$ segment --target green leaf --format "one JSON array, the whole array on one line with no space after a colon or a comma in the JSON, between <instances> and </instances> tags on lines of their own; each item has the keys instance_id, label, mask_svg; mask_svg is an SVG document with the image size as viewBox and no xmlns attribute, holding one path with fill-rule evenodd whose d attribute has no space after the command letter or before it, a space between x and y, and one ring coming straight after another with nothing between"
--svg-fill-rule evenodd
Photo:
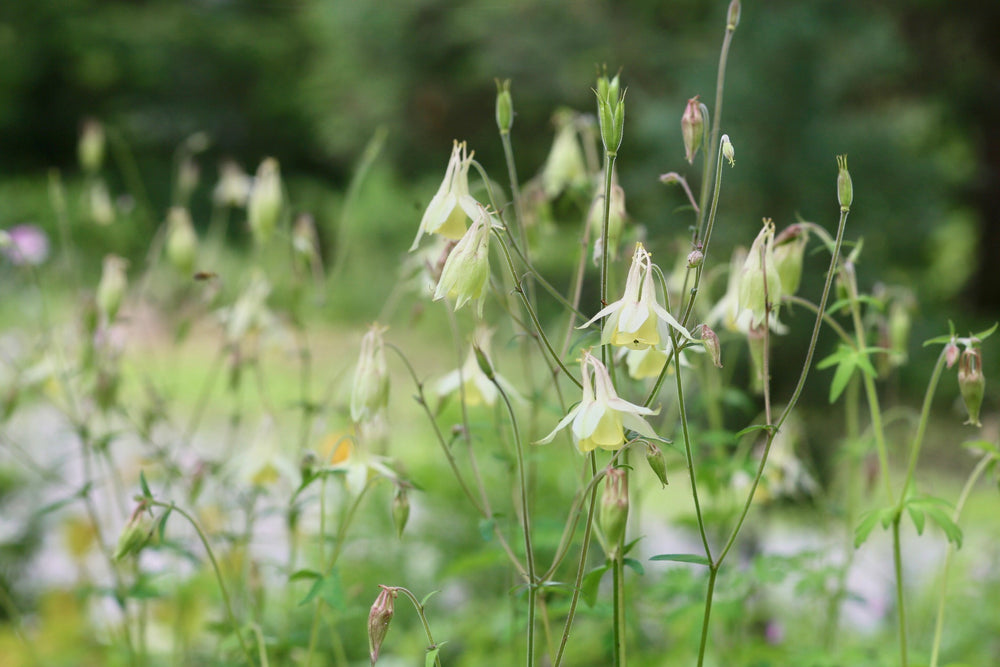
<instances>
[{"instance_id":1,"label":"green leaf","mask_svg":"<svg viewBox=\"0 0 1000 667\"><path fill-rule=\"evenodd\" d=\"M844 358L837 367L830 387L829 398L829 403L833 404L845 389L853 374L857 363L856 359Z\"/></svg>"},{"instance_id":2,"label":"green leaf","mask_svg":"<svg viewBox=\"0 0 1000 667\"><path fill-rule=\"evenodd\" d=\"M610 565L606 564L593 570L585 575L581 583L581 595L588 606L593 607L596 602L597 595L600 582L605 572L609 569Z\"/></svg>"},{"instance_id":3,"label":"green leaf","mask_svg":"<svg viewBox=\"0 0 1000 667\"><path fill-rule=\"evenodd\" d=\"M987 440L975 440L963 443L963 446L968 449L981 452L985 454L991 454L996 457L1000 457L1000 447L996 444Z\"/></svg>"},{"instance_id":4,"label":"green leaf","mask_svg":"<svg viewBox=\"0 0 1000 667\"><path fill-rule=\"evenodd\" d=\"M293 573L289 577L289 581L296 581L304 579L321 579L322 575L320 572L308 569L300 569Z\"/></svg>"},{"instance_id":5,"label":"green leaf","mask_svg":"<svg viewBox=\"0 0 1000 667\"><path fill-rule=\"evenodd\" d=\"M668 561L688 563L709 566L710 562L707 557L701 555L689 554L661 554L650 557L650 561Z\"/></svg>"},{"instance_id":6,"label":"green leaf","mask_svg":"<svg viewBox=\"0 0 1000 667\"><path fill-rule=\"evenodd\" d=\"M855 530L854 545L856 549L862 545L867 539L874 528L879 519L880 512L873 510L863 514L859 523Z\"/></svg>"},{"instance_id":7,"label":"green leaf","mask_svg":"<svg viewBox=\"0 0 1000 667\"><path fill-rule=\"evenodd\" d=\"M437 646L428 649L425 655L425 667L434 667L440 648L439 646Z\"/></svg>"},{"instance_id":8,"label":"green leaf","mask_svg":"<svg viewBox=\"0 0 1000 667\"><path fill-rule=\"evenodd\" d=\"M999 325L1000 327L1000 322L998 322L988 329L978 333L974 334L974 336L982 341L991 336L997 329Z\"/></svg>"},{"instance_id":9,"label":"green leaf","mask_svg":"<svg viewBox=\"0 0 1000 667\"><path fill-rule=\"evenodd\" d=\"M642 565L638 560L630 558L623 558L623 564L627 566L640 575L646 574Z\"/></svg>"},{"instance_id":10,"label":"green leaf","mask_svg":"<svg viewBox=\"0 0 1000 667\"><path fill-rule=\"evenodd\" d=\"M439 590L433 590L423 597L420 602L420 607L424 607L429 600L434 596L440 592Z\"/></svg>"},{"instance_id":11,"label":"green leaf","mask_svg":"<svg viewBox=\"0 0 1000 667\"><path fill-rule=\"evenodd\" d=\"M299 604L301 606L310 602L318 596L330 606L333 610L342 610L346 608L343 592L338 571L335 569L329 576L316 578L308 593Z\"/></svg>"},{"instance_id":12,"label":"green leaf","mask_svg":"<svg viewBox=\"0 0 1000 667\"><path fill-rule=\"evenodd\" d=\"M768 431L772 428L768 425L764 424L755 424L747 427L734 434L733 438L738 439L745 435L749 433L764 430Z\"/></svg>"},{"instance_id":13,"label":"green leaf","mask_svg":"<svg viewBox=\"0 0 1000 667\"><path fill-rule=\"evenodd\" d=\"M934 505L924 508L929 518L943 530L949 542L954 543L959 550L962 544L963 534L960 528L942 508Z\"/></svg>"},{"instance_id":14,"label":"green leaf","mask_svg":"<svg viewBox=\"0 0 1000 667\"><path fill-rule=\"evenodd\" d=\"M941 344L947 344L953 340L953 335L944 335L929 339L923 342L923 347L927 347L932 345Z\"/></svg>"},{"instance_id":15,"label":"green leaf","mask_svg":"<svg viewBox=\"0 0 1000 667\"><path fill-rule=\"evenodd\" d=\"M163 543L166 527L167 521L173 511L173 507L168 507L165 511L161 516L158 523L158 541Z\"/></svg>"},{"instance_id":16,"label":"green leaf","mask_svg":"<svg viewBox=\"0 0 1000 667\"><path fill-rule=\"evenodd\" d=\"M491 541L493 537L495 522L495 518L491 518L487 519L481 519L478 525L480 534L483 540L487 542Z\"/></svg>"},{"instance_id":17,"label":"green leaf","mask_svg":"<svg viewBox=\"0 0 1000 667\"><path fill-rule=\"evenodd\" d=\"M925 513L913 504L907 504L906 507L907 511L911 518L916 528L918 535L922 535L925 522Z\"/></svg>"},{"instance_id":18,"label":"green leaf","mask_svg":"<svg viewBox=\"0 0 1000 667\"><path fill-rule=\"evenodd\" d=\"M142 495L147 498L152 498L152 494L150 490L147 482L144 475L144 471L140 470L140 475L139 479L140 485L142 491Z\"/></svg>"},{"instance_id":19,"label":"green leaf","mask_svg":"<svg viewBox=\"0 0 1000 667\"><path fill-rule=\"evenodd\" d=\"M624 545L622 552L623 555L628 554L643 538L639 537Z\"/></svg>"}]
</instances>

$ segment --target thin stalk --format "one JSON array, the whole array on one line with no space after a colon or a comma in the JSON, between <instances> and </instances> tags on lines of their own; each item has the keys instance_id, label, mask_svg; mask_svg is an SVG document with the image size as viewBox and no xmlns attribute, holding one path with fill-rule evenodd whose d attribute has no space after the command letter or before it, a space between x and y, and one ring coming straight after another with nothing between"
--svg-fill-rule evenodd
<instances>
[{"instance_id":1,"label":"thin stalk","mask_svg":"<svg viewBox=\"0 0 1000 667\"><path fill-rule=\"evenodd\" d=\"M437 645L433 638L425 612L424 607L412 592L405 588L401 587L392 587L397 591L402 592L412 603L420 619L429 644L429 649L435 649ZM437 667L441 667L440 657L436 655L435 664Z\"/></svg>"},{"instance_id":2,"label":"thin stalk","mask_svg":"<svg viewBox=\"0 0 1000 667\"><path fill-rule=\"evenodd\" d=\"M534 638L535 612L537 593L537 586L529 516L528 489L525 472L524 452L516 417L508 396L504 389L497 381L495 375L491 373L491 380L498 391L506 406L512 427L516 452L521 500L521 512L522 528L524 535L525 557L527 567L528 583L527 667L531 667L534 663Z\"/></svg>"},{"instance_id":3,"label":"thin stalk","mask_svg":"<svg viewBox=\"0 0 1000 667\"><path fill-rule=\"evenodd\" d=\"M712 130L705 144L706 148L712 147L713 154L706 155L703 171L703 177L700 195L700 205L698 222L694 238L695 244L699 240L704 220L702 216L707 200L707 194L712 183L709 179L710 158L715 158L717 153L721 153L719 142L719 135L723 105L723 98L726 69L729 51L736 26L727 24L724 40L720 52L720 56L717 74L715 108L713 113Z\"/></svg>"},{"instance_id":4,"label":"thin stalk","mask_svg":"<svg viewBox=\"0 0 1000 667\"><path fill-rule=\"evenodd\" d=\"M524 227L524 220L520 190L509 130L500 132L501 140L503 147L508 176L515 212L515 216L518 232L518 237L527 250L527 242L526 231Z\"/></svg>"},{"instance_id":5,"label":"thin stalk","mask_svg":"<svg viewBox=\"0 0 1000 667\"><path fill-rule=\"evenodd\" d=\"M937 667L943 628L945 603L947 588L947 583L951 561L955 549L953 544L949 543L947 550L941 578L941 585L936 616L935 629L930 662L930 667ZM967 480L961 492L952 516L953 521L957 523L966 502L975 484L991 463L996 460L996 455L992 453L986 453L979 461Z\"/></svg>"},{"instance_id":6,"label":"thin stalk","mask_svg":"<svg viewBox=\"0 0 1000 667\"><path fill-rule=\"evenodd\" d=\"M151 499L146 499L146 503L151 506L157 506L179 514L188 521L195 530L205 549L214 571L221 592L228 617L233 631L236 635L249 665L254 665L253 654L242 633L233 609L230 596L216 558L204 532L196 520L187 512L174 503L167 503Z\"/></svg>"},{"instance_id":7,"label":"thin stalk","mask_svg":"<svg viewBox=\"0 0 1000 667\"><path fill-rule=\"evenodd\" d=\"M908 663L906 623L905 604L902 575L902 566L900 542L900 526L902 515L897 513L892 522L893 546L893 561L896 578L896 591L897 613L899 628L900 656L900 667L907 667Z\"/></svg>"},{"instance_id":8,"label":"thin stalk","mask_svg":"<svg viewBox=\"0 0 1000 667\"><path fill-rule=\"evenodd\" d=\"M582 389L582 382L576 379L563 363L561 359L552 346L541 325L535 312L531 307L522 287L521 282L514 267L510 253L504 240L497 229L493 231L500 243L501 248L508 267L515 284L515 290L521 298L527 312L537 333L544 343L546 349L562 371L577 387Z\"/></svg>"},{"instance_id":9,"label":"thin stalk","mask_svg":"<svg viewBox=\"0 0 1000 667\"><path fill-rule=\"evenodd\" d=\"M617 153L605 150L604 191L601 242L600 301L600 308L603 309L608 303L608 274L610 206L613 183L613 170ZM614 374L611 362L612 358L609 353L609 345L601 345L601 352L602 362L609 370L614 385ZM601 325L602 331L609 315L602 319Z\"/></svg>"},{"instance_id":10,"label":"thin stalk","mask_svg":"<svg viewBox=\"0 0 1000 667\"><path fill-rule=\"evenodd\" d=\"M897 514L902 512L908 489L913 479L917 462L921 448L930 414L930 410L934 395L946 362L945 348L943 348L938 358L926 391L918 424L910 450L909 463L897 504Z\"/></svg>"},{"instance_id":11,"label":"thin stalk","mask_svg":"<svg viewBox=\"0 0 1000 667\"><path fill-rule=\"evenodd\" d=\"M723 156L720 147L715 153L716 161L714 186L708 221L702 248L703 257L707 257L715 221L721 189L722 164ZM695 281L689 293L690 297L683 309L683 314L679 321L682 325L686 327L698 295L705 264L704 258L702 262L695 270ZM699 219L699 235L702 221ZM687 275L684 280L686 286Z\"/></svg>"},{"instance_id":12,"label":"thin stalk","mask_svg":"<svg viewBox=\"0 0 1000 667\"><path fill-rule=\"evenodd\" d=\"M591 490L587 519L581 548L581 552L572 594L570 606L563 632L553 665L553 667L557 667L561 665L571 628L573 624L582 586L582 582L586 568L593 528L594 516L596 505L597 484ZM597 476L596 456L592 450L588 456L590 462L592 478Z\"/></svg>"},{"instance_id":13,"label":"thin stalk","mask_svg":"<svg viewBox=\"0 0 1000 667\"><path fill-rule=\"evenodd\" d=\"M623 556L621 548L617 548L612 561L613 583L613 625L614 666L619 667L625 667L627 663L625 635L625 590L623 566Z\"/></svg>"},{"instance_id":14,"label":"thin stalk","mask_svg":"<svg viewBox=\"0 0 1000 667\"><path fill-rule=\"evenodd\" d=\"M708 632L714 595L714 590L718 572L719 565L714 563L709 565L709 577L705 608L704 610L697 665L700 667L704 664L704 659L707 646Z\"/></svg>"}]
</instances>

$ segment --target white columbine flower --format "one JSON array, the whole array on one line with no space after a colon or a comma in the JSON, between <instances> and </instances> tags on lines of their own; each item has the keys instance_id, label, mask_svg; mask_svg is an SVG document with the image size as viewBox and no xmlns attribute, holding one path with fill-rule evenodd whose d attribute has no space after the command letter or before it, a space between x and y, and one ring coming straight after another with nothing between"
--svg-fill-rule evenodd
<instances>
[{"instance_id":1,"label":"white columbine flower","mask_svg":"<svg viewBox=\"0 0 1000 667\"><path fill-rule=\"evenodd\" d=\"M751 310L751 327L756 328L760 326L769 309L776 320L781 298L783 292L773 248L775 225L768 219L755 239L748 253L740 275L738 295L738 306L741 311Z\"/></svg>"},{"instance_id":2,"label":"white columbine flower","mask_svg":"<svg viewBox=\"0 0 1000 667\"><path fill-rule=\"evenodd\" d=\"M627 278L624 297L602 309L589 321L578 328L584 328L601 318L607 316L602 333L601 343L625 346L631 349L642 349L658 345L661 339L658 324L658 319L673 327L686 338L691 339L690 333L665 309L657 303L653 281L651 257L641 243L637 243Z\"/></svg>"},{"instance_id":3,"label":"white columbine flower","mask_svg":"<svg viewBox=\"0 0 1000 667\"><path fill-rule=\"evenodd\" d=\"M351 394L350 411L352 419L356 422L367 421L372 419L386 408L389 394L389 379L382 335L387 329L377 324L372 325L367 333L363 336Z\"/></svg>"},{"instance_id":4,"label":"white columbine flower","mask_svg":"<svg viewBox=\"0 0 1000 667\"><path fill-rule=\"evenodd\" d=\"M480 367L473 347L470 351L462 367L451 372L438 381L436 391L439 396L445 396L458 391L461 386L467 406L485 405L490 406L494 405L499 394L498 389ZM479 326L475 334L475 343L487 359L491 359L490 348L490 339L493 332L484 326ZM497 382L508 396L520 400L524 400L511 384L498 373L494 373Z\"/></svg>"},{"instance_id":5,"label":"white columbine flower","mask_svg":"<svg viewBox=\"0 0 1000 667\"><path fill-rule=\"evenodd\" d=\"M455 140L444 178L438 190L431 200L422 218L417 235L409 251L414 251L424 233L435 233L451 239L461 239L466 229L465 225L468 218L476 219L477 201L469 194L468 173L474 153L468 153L465 142L460 143Z\"/></svg>"},{"instance_id":6,"label":"white columbine flower","mask_svg":"<svg viewBox=\"0 0 1000 667\"><path fill-rule=\"evenodd\" d=\"M649 424L641 415L655 415L659 411L635 405L619 397L614 388L606 367L586 350L581 360L581 378L583 385L583 398L557 425L554 430L536 444L547 444L553 440L557 432L572 423L573 438L579 450L584 454L598 448L614 451L621 448L625 443L624 428L628 428L646 437L659 439Z\"/></svg>"},{"instance_id":7,"label":"white columbine flower","mask_svg":"<svg viewBox=\"0 0 1000 667\"><path fill-rule=\"evenodd\" d=\"M470 300L478 300L478 316L482 316L483 301L489 277L489 244L492 216L481 206L477 204L476 216L473 223L451 251L445 263L433 297L435 301L447 297L456 299L455 308L457 310Z\"/></svg>"}]
</instances>

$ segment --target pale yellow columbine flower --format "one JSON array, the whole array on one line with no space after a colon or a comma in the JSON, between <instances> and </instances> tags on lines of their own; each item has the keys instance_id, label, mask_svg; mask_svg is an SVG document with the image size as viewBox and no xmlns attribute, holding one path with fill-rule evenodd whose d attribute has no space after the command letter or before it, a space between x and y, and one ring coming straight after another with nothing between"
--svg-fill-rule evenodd
<instances>
[{"instance_id":1,"label":"pale yellow columbine flower","mask_svg":"<svg viewBox=\"0 0 1000 667\"><path fill-rule=\"evenodd\" d=\"M773 248L775 225L770 219L765 219L764 224L754 241L748 253L739 278L738 306L741 311L751 310L750 326L756 329L760 326L768 309L777 320L778 309L783 292Z\"/></svg>"},{"instance_id":2,"label":"pale yellow columbine flower","mask_svg":"<svg viewBox=\"0 0 1000 667\"><path fill-rule=\"evenodd\" d=\"M363 336L352 387L350 406L351 418L356 422L371 420L386 408L389 395L389 378L382 334L388 329L376 323L370 327L368 332Z\"/></svg>"},{"instance_id":3,"label":"pale yellow columbine flower","mask_svg":"<svg viewBox=\"0 0 1000 667\"><path fill-rule=\"evenodd\" d=\"M461 239L466 230L466 219L475 219L477 210L477 201L469 194L468 175L474 153L468 153L466 144L455 141L444 178L438 190L431 200L422 218L417 236L410 248L411 252L417 248L424 233L435 233L454 240Z\"/></svg>"},{"instance_id":4,"label":"pale yellow columbine flower","mask_svg":"<svg viewBox=\"0 0 1000 667\"><path fill-rule=\"evenodd\" d=\"M643 349L658 345L661 339L657 320L663 321L688 339L692 339L690 333L665 309L657 303L653 281L651 257L641 243L637 243L627 278L624 297L601 310L590 320L577 328L584 328L603 317L607 316L602 333L601 343L625 346L631 349Z\"/></svg>"},{"instance_id":5,"label":"pale yellow columbine flower","mask_svg":"<svg viewBox=\"0 0 1000 667\"><path fill-rule=\"evenodd\" d=\"M433 297L435 301L448 297L456 299L455 310L460 309L467 301L474 300L478 301L477 314L481 317L486 289L489 277L489 244L491 227L494 223L491 216L481 205L477 205L476 216L473 223L451 251L445 263Z\"/></svg>"},{"instance_id":6,"label":"pale yellow columbine flower","mask_svg":"<svg viewBox=\"0 0 1000 667\"><path fill-rule=\"evenodd\" d=\"M436 393L442 397L457 392L461 388L467 406L487 405L493 407L499 395L499 391L480 366L476 358L475 347L470 350L462 367L451 372L439 380L436 387ZM487 359L491 358L490 348L491 330L480 325L475 334L475 344ZM497 382L508 396L517 400L524 400L510 383L498 373L494 373Z\"/></svg>"},{"instance_id":7,"label":"pale yellow columbine flower","mask_svg":"<svg viewBox=\"0 0 1000 667\"><path fill-rule=\"evenodd\" d=\"M726 293L713 307L706 319L706 324L713 327L721 323L726 330L746 334L750 331L754 312L750 309L741 309L739 299L742 271L747 259L748 254L746 248L738 247L734 251L731 259ZM773 311L769 320L770 330L778 334L787 334L787 327L779 322Z\"/></svg>"},{"instance_id":8,"label":"pale yellow columbine flower","mask_svg":"<svg viewBox=\"0 0 1000 667\"><path fill-rule=\"evenodd\" d=\"M583 386L583 398L556 426L551 433L536 444L547 444L553 440L557 432L572 423L573 438L579 450L584 453L600 448L613 451L621 448L625 443L624 427L646 437L660 439L642 415L654 415L659 411L629 403L617 395L606 367L588 351L584 351L581 361L581 378Z\"/></svg>"}]
</instances>

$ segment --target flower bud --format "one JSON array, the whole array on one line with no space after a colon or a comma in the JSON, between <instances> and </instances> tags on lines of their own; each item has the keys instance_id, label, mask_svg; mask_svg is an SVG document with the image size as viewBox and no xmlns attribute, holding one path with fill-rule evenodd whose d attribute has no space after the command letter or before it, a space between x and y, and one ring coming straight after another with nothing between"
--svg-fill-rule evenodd
<instances>
[{"instance_id":1,"label":"flower bud","mask_svg":"<svg viewBox=\"0 0 1000 667\"><path fill-rule=\"evenodd\" d=\"M959 358L960 350L954 338L945 346L945 352L946 364L948 369L952 368Z\"/></svg>"},{"instance_id":2,"label":"flower bud","mask_svg":"<svg viewBox=\"0 0 1000 667\"><path fill-rule=\"evenodd\" d=\"M408 520L410 512L410 504L407 489L402 486L397 486L393 499L391 509L392 520L397 533L397 537L401 538Z\"/></svg>"},{"instance_id":3,"label":"flower bud","mask_svg":"<svg viewBox=\"0 0 1000 667\"><path fill-rule=\"evenodd\" d=\"M647 463L664 488L668 483L666 473L666 465L663 453L659 447L653 443L646 442L647 449L646 454Z\"/></svg>"},{"instance_id":4,"label":"flower bud","mask_svg":"<svg viewBox=\"0 0 1000 667\"><path fill-rule=\"evenodd\" d=\"M566 110L558 110L552 118L556 128L556 134L541 173L542 187L545 197L552 200L565 190L585 187L589 182L583 153L578 136L573 112Z\"/></svg>"},{"instance_id":5,"label":"flower bud","mask_svg":"<svg viewBox=\"0 0 1000 667\"><path fill-rule=\"evenodd\" d=\"M369 421L387 407L389 392L389 378L382 334L387 330L378 324L373 324L362 339L358 362L355 372L350 405L352 419L356 422Z\"/></svg>"},{"instance_id":6,"label":"flower bud","mask_svg":"<svg viewBox=\"0 0 1000 667\"><path fill-rule=\"evenodd\" d=\"M687 257L687 268L694 269L698 267L703 263L704 255L701 249L697 248L692 250Z\"/></svg>"},{"instance_id":7,"label":"flower bud","mask_svg":"<svg viewBox=\"0 0 1000 667\"><path fill-rule=\"evenodd\" d=\"M478 300L478 316L482 316L483 301L489 276L489 242L492 219L490 214L480 206L477 218L451 251L445 263L433 297L435 301L447 297L456 299L455 308L460 308L470 300Z\"/></svg>"},{"instance_id":8,"label":"flower bud","mask_svg":"<svg viewBox=\"0 0 1000 667\"><path fill-rule=\"evenodd\" d=\"M102 275L97 288L95 299L99 315L103 324L108 325L114 321L122 302L127 284L126 269L128 261L116 255L110 254L104 257Z\"/></svg>"},{"instance_id":9,"label":"flower bud","mask_svg":"<svg viewBox=\"0 0 1000 667\"><path fill-rule=\"evenodd\" d=\"M78 158L82 169L89 174L99 171L103 163L105 146L105 135L103 127L99 121L93 119L89 119L84 122L78 145Z\"/></svg>"},{"instance_id":10,"label":"flower bud","mask_svg":"<svg viewBox=\"0 0 1000 667\"><path fill-rule=\"evenodd\" d=\"M105 183L99 179L93 181L88 188L87 195L91 220L97 224L102 225L109 225L115 221L115 210L113 201Z\"/></svg>"},{"instance_id":11,"label":"flower bud","mask_svg":"<svg viewBox=\"0 0 1000 667\"><path fill-rule=\"evenodd\" d=\"M143 508L139 508L132 516L120 535L113 556L114 561L119 561L132 554L138 554L148 541L155 526L153 519Z\"/></svg>"},{"instance_id":12,"label":"flower bud","mask_svg":"<svg viewBox=\"0 0 1000 667\"><path fill-rule=\"evenodd\" d=\"M599 126L603 143L607 154L612 156L616 155L622 141L625 110L624 105L625 92L620 90L619 76L617 74L609 83L605 77L601 77L598 81L597 98Z\"/></svg>"},{"instance_id":13,"label":"flower bud","mask_svg":"<svg viewBox=\"0 0 1000 667\"><path fill-rule=\"evenodd\" d=\"M481 372L491 381L493 381L495 377L494 371L491 363L485 351L481 348L479 344L473 343L473 349L474 355L478 366Z\"/></svg>"},{"instance_id":14,"label":"flower bud","mask_svg":"<svg viewBox=\"0 0 1000 667\"><path fill-rule=\"evenodd\" d=\"M605 535L607 554L610 559L616 557L618 548L624 536L627 521L629 506L627 472L624 468L609 468L606 473L604 484L604 489L599 510L599 524Z\"/></svg>"},{"instance_id":15,"label":"flower bud","mask_svg":"<svg viewBox=\"0 0 1000 667\"><path fill-rule=\"evenodd\" d=\"M732 31L738 26L740 20L741 10L741 5L740 0L732 0L728 8L727 17L727 30Z\"/></svg>"},{"instance_id":16,"label":"flower bud","mask_svg":"<svg viewBox=\"0 0 1000 667\"><path fill-rule=\"evenodd\" d=\"M261 246L268 242L276 227L282 212L283 202L283 195L278 161L273 158L267 158L261 162L256 175L249 196L247 205L248 224L252 233L255 243Z\"/></svg>"},{"instance_id":17,"label":"flower bud","mask_svg":"<svg viewBox=\"0 0 1000 667\"><path fill-rule=\"evenodd\" d=\"M853 199L853 190L852 181L847 166L847 155L837 156L838 170L837 186L838 196L838 200L842 211L846 212L850 209Z\"/></svg>"},{"instance_id":18,"label":"flower bud","mask_svg":"<svg viewBox=\"0 0 1000 667\"><path fill-rule=\"evenodd\" d=\"M496 121L501 135L509 134L512 125L513 119L512 99L510 91L510 79L503 80L505 81L496 80L497 89L496 108Z\"/></svg>"},{"instance_id":19,"label":"flower bud","mask_svg":"<svg viewBox=\"0 0 1000 667\"><path fill-rule=\"evenodd\" d=\"M722 369L720 343L717 334L710 328L706 325L701 325L700 330L702 343L706 351L710 356L715 366Z\"/></svg>"},{"instance_id":20,"label":"flower bud","mask_svg":"<svg viewBox=\"0 0 1000 667\"><path fill-rule=\"evenodd\" d=\"M167 222L166 256L171 265L180 273L184 275L191 275L194 267L198 248L198 239L188 210L183 207L172 207L168 213Z\"/></svg>"},{"instance_id":21,"label":"flower bud","mask_svg":"<svg viewBox=\"0 0 1000 667\"><path fill-rule=\"evenodd\" d=\"M681 122L681 126L686 158L691 165L702 143L704 131L704 121L700 105L698 101L698 95L688 100Z\"/></svg>"},{"instance_id":22,"label":"flower bud","mask_svg":"<svg viewBox=\"0 0 1000 667\"><path fill-rule=\"evenodd\" d=\"M979 417L985 386L985 380L982 370L982 364L981 353L978 347L969 346L962 353L959 364L958 379L960 389L968 415L968 420L964 423L976 426L982 426Z\"/></svg>"},{"instance_id":23,"label":"flower bud","mask_svg":"<svg viewBox=\"0 0 1000 667\"><path fill-rule=\"evenodd\" d=\"M394 603L397 593L397 589L380 585L381 590L376 600L371 607L368 622L368 631L371 665L375 665L383 642L394 614Z\"/></svg>"},{"instance_id":24,"label":"flower bud","mask_svg":"<svg viewBox=\"0 0 1000 667\"><path fill-rule=\"evenodd\" d=\"M808 239L808 228L799 224L793 224L783 230L774 240L774 260L782 288L782 294L794 295L800 284L804 254Z\"/></svg>"},{"instance_id":25,"label":"flower bud","mask_svg":"<svg viewBox=\"0 0 1000 667\"><path fill-rule=\"evenodd\" d=\"M734 165L734 148L727 133L723 134L721 141L721 148L723 156L727 159L732 168Z\"/></svg>"}]
</instances>

